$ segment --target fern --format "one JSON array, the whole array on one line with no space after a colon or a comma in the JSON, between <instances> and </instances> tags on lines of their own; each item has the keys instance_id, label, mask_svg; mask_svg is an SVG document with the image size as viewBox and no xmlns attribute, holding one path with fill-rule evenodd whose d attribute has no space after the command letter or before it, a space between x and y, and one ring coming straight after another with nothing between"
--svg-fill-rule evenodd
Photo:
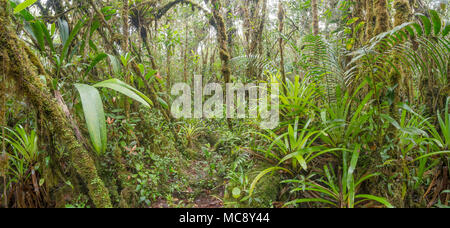
<instances>
[{"instance_id":1,"label":"fern","mask_svg":"<svg viewBox=\"0 0 450 228\"><path fill-rule=\"evenodd\" d=\"M394 68L394 70L398 70L396 66L392 62L394 58L398 58L403 66L406 66L412 72L415 79L419 79L425 77L433 79L443 86L448 85L450 47L450 43L447 38L450 28L447 21L446 26L442 26L442 22L436 12L431 9L430 14L433 15L431 20L422 14L418 14L419 22L409 22L396 27L390 31L381 34L371 39L367 45L352 53L353 57L352 62L362 67L362 65L368 64L368 60L375 60L371 63L377 65L379 69ZM380 74L386 71L379 71ZM434 28L434 32L432 34L432 28Z\"/></svg>"},{"instance_id":2,"label":"fern","mask_svg":"<svg viewBox=\"0 0 450 228\"><path fill-rule=\"evenodd\" d=\"M300 57L300 65L306 77L309 81L322 82L326 85L326 89L329 103L334 103L336 100L336 88L339 87L344 88L351 84L355 75L355 68L348 64L346 59L348 52L340 42L329 42L321 36L308 35L303 38L302 44L303 44L302 48L298 48L294 43L288 42L293 49L297 51Z\"/></svg>"},{"instance_id":3,"label":"fern","mask_svg":"<svg viewBox=\"0 0 450 228\"><path fill-rule=\"evenodd\" d=\"M235 70L236 69L247 69L247 68L250 64L261 72L266 72L271 74L275 74L278 70L277 68L277 64L271 60L261 55L242 55L244 56L239 56L232 59L231 58L231 63ZM237 73L243 74L243 72L239 72Z\"/></svg>"}]
</instances>

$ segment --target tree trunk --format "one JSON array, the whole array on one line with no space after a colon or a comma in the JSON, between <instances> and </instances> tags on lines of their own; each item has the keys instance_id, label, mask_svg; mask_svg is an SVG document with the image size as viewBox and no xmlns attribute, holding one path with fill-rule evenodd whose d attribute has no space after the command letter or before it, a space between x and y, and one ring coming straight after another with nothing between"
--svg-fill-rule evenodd
<instances>
[{"instance_id":1,"label":"tree trunk","mask_svg":"<svg viewBox=\"0 0 450 228\"><path fill-rule=\"evenodd\" d=\"M356 1L354 4L354 8L352 14L353 18L359 18L353 25L353 30L355 31L360 23L364 20L363 9L363 5L365 4L361 1ZM355 45L355 48L361 47L360 46L363 41L363 32L362 34L363 29L359 28L360 29L356 32L355 37L356 41L354 47Z\"/></svg>"},{"instance_id":2,"label":"tree trunk","mask_svg":"<svg viewBox=\"0 0 450 228\"><path fill-rule=\"evenodd\" d=\"M122 48L123 54L127 54L129 50L129 5L128 0L123 0L122 16L123 26L123 31ZM124 77L126 84L130 84L131 79L128 70L128 66L124 66ZM130 104L127 99L124 100L125 110L126 116L129 117L130 108Z\"/></svg>"},{"instance_id":3,"label":"tree trunk","mask_svg":"<svg viewBox=\"0 0 450 228\"><path fill-rule=\"evenodd\" d=\"M252 0L247 0L245 5L242 6L242 10L244 13L244 29L246 48L246 54L248 58L248 65L246 71L247 76L251 78L259 78L262 72L257 65L257 60L262 53L262 37L264 30L267 12L267 0L258 1Z\"/></svg>"},{"instance_id":4,"label":"tree trunk","mask_svg":"<svg viewBox=\"0 0 450 228\"><path fill-rule=\"evenodd\" d=\"M373 36L373 31L375 27L376 21L376 15L374 14L373 7L373 1L375 0L366 0L364 6L364 8L366 13L365 22L366 20L365 37L364 42L366 42L370 40Z\"/></svg>"},{"instance_id":5,"label":"tree trunk","mask_svg":"<svg viewBox=\"0 0 450 228\"><path fill-rule=\"evenodd\" d=\"M319 22L318 9L318 5L317 0L312 0L311 4L312 10L312 18L313 30L313 34L317 36L318 34L319 36Z\"/></svg>"},{"instance_id":6,"label":"tree trunk","mask_svg":"<svg viewBox=\"0 0 450 228\"><path fill-rule=\"evenodd\" d=\"M73 166L87 186L91 198L95 206L101 208L112 207L109 193L99 176L93 159L80 143L76 139L74 131L69 122L62 109L51 95L50 90L42 82L39 76L39 69L42 67L39 61L17 36L14 29L11 28L9 1L5 0L0 0L0 53L2 53L0 61L5 61L9 67L6 73L7 77L16 81L16 84L29 100L48 120L52 120L55 132L60 138L70 153Z\"/></svg>"},{"instance_id":7,"label":"tree trunk","mask_svg":"<svg viewBox=\"0 0 450 228\"><path fill-rule=\"evenodd\" d=\"M389 30L391 26L391 23L388 11L387 4L387 0L374 0L374 12L376 19L376 21L374 31L374 35L376 35L380 34Z\"/></svg>"},{"instance_id":8,"label":"tree trunk","mask_svg":"<svg viewBox=\"0 0 450 228\"><path fill-rule=\"evenodd\" d=\"M412 17L412 10L408 0L395 0L394 3L395 14L394 17L394 26L398 26L402 24L410 21Z\"/></svg>"},{"instance_id":9,"label":"tree trunk","mask_svg":"<svg viewBox=\"0 0 450 228\"><path fill-rule=\"evenodd\" d=\"M279 41L280 61L280 66L281 74L283 85L284 91L286 90L287 82L285 70L284 59L284 44L283 39L280 35ZM284 9L282 3L282 1L280 1L278 7L278 13L279 27L278 29L280 34L282 34L284 29L284 22L285 14Z\"/></svg>"},{"instance_id":10,"label":"tree trunk","mask_svg":"<svg viewBox=\"0 0 450 228\"><path fill-rule=\"evenodd\" d=\"M395 63L398 67L398 72L393 72L393 85L397 84L398 86L396 90L395 97L395 102L397 103L403 100L407 99L411 102L413 102L413 83L409 74L405 70L401 61L396 58ZM398 26L407 22L409 22L412 17L412 13L410 5L408 0L395 0L394 3L395 14L394 17L394 26Z\"/></svg>"},{"instance_id":11,"label":"tree trunk","mask_svg":"<svg viewBox=\"0 0 450 228\"><path fill-rule=\"evenodd\" d=\"M228 40L227 31L226 27L225 22L220 12L221 8L221 5L220 0L211 0L213 17L216 25L218 43L220 52L220 58L222 62L222 72L224 79L225 83L229 83L231 80L230 58L231 59L230 53L228 47Z\"/></svg>"}]
</instances>

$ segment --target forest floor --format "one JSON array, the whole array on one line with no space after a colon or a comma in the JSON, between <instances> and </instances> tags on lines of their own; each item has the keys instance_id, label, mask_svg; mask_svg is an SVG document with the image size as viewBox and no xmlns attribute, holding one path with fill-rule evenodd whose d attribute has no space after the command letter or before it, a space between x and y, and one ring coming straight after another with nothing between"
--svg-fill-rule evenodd
<instances>
[{"instance_id":1,"label":"forest floor","mask_svg":"<svg viewBox=\"0 0 450 228\"><path fill-rule=\"evenodd\" d=\"M185 191L174 193L172 196L163 198L161 197L152 203L152 208L186 208L223 208L224 204L222 199L224 198L226 182L222 176L218 175L218 173L213 171L218 163L222 164L225 162L222 156L218 154L215 154L214 161L203 156L198 156L189 162L188 167L183 167L183 176L188 184L188 186ZM195 153L199 154L203 152L199 149L195 149ZM172 180L175 182L179 180Z\"/></svg>"}]
</instances>

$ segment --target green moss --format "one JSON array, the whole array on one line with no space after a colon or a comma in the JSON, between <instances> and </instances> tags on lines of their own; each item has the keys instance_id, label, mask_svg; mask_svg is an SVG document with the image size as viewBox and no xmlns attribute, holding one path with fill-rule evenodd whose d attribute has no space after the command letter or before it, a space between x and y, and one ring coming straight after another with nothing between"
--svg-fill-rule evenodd
<instances>
[{"instance_id":1,"label":"green moss","mask_svg":"<svg viewBox=\"0 0 450 228\"><path fill-rule=\"evenodd\" d=\"M409 1L405 0L396 0L394 3L395 14L394 19L394 26L398 26L409 21L411 19L412 15L411 7L410 6Z\"/></svg>"},{"instance_id":2,"label":"green moss","mask_svg":"<svg viewBox=\"0 0 450 228\"><path fill-rule=\"evenodd\" d=\"M374 35L378 35L379 34L387 31L390 27L391 23L389 19L389 15L387 7L387 0L374 0L374 13L376 17L376 21L374 31Z\"/></svg>"},{"instance_id":3,"label":"green moss","mask_svg":"<svg viewBox=\"0 0 450 228\"><path fill-rule=\"evenodd\" d=\"M373 31L375 27L376 21L376 15L374 14L373 7L373 0L366 0L365 4L366 14L366 28L365 41L366 41L370 40L373 36Z\"/></svg>"}]
</instances>

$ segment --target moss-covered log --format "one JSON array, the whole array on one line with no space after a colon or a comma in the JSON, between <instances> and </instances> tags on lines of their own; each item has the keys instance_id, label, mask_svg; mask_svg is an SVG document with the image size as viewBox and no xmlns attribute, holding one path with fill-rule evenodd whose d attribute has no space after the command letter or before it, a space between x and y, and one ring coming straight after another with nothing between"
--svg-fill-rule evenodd
<instances>
[{"instance_id":1,"label":"moss-covered log","mask_svg":"<svg viewBox=\"0 0 450 228\"><path fill-rule=\"evenodd\" d=\"M57 100L52 96L47 86L43 84L39 76L42 73L38 66L40 65L38 58L28 50L23 41L19 39L11 25L9 1L5 0L0 0L0 52L1 53L0 61L6 61L9 68L6 74L9 78L16 81L16 83L32 105L47 117L46 119L51 120L54 125L55 132L60 138L67 149L71 154L71 161L76 170L89 189L89 194L95 206L103 208L112 207L110 197L108 191L105 187L103 181L99 178L93 158L76 139L74 131L71 126L61 107L58 104Z\"/></svg>"}]
</instances>

